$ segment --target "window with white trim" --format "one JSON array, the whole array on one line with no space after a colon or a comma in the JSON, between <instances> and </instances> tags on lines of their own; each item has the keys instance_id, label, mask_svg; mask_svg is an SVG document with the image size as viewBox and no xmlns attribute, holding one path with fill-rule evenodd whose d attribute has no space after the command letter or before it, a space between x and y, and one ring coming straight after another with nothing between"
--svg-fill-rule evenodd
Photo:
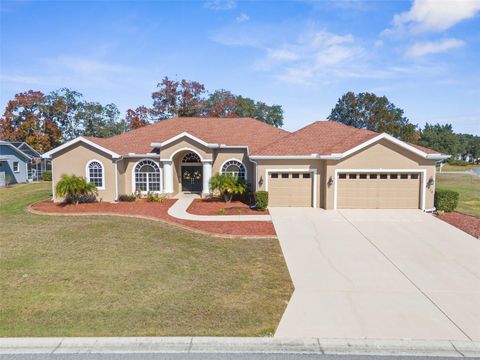
<instances>
[{"instance_id":1,"label":"window with white trim","mask_svg":"<svg viewBox=\"0 0 480 360\"><path fill-rule=\"evenodd\" d=\"M228 174L241 179L245 180L246 176L246 169L244 165L244 164L239 161L233 160L229 160L231 161L228 161L224 164L223 165L221 170L222 174Z\"/></svg>"},{"instance_id":2,"label":"window with white trim","mask_svg":"<svg viewBox=\"0 0 480 360\"><path fill-rule=\"evenodd\" d=\"M143 192L161 192L160 185L161 187L160 180L161 182L160 168L154 161L150 160L144 160L139 162L136 166L134 170L135 174L135 190Z\"/></svg>"},{"instance_id":3,"label":"window with white trim","mask_svg":"<svg viewBox=\"0 0 480 360\"><path fill-rule=\"evenodd\" d=\"M98 188L103 188L104 185L103 180L103 166L100 162L96 161L91 161L88 166L88 180L89 182L94 184Z\"/></svg>"},{"instance_id":4,"label":"window with white trim","mask_svg":"<svg viewBox=\"0 0 480 360\"><path fill-rule=\"evenodd\" d=\"M19 162L15 161L14 163L13 161L13 172L18 173L19 171Z\"/></svg>"}]
</instances>

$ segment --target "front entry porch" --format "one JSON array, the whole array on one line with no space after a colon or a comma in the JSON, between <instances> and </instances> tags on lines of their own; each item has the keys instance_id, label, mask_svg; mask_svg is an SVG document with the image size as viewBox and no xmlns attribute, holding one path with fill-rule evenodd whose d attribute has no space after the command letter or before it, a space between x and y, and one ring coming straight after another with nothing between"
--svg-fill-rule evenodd
<instances>
[{"instance_id":1,"label":"front entry porch","mask_svg":"<svg viewBox=\"0 0 480 360\"><path fill-rule=\"evenodd\" d=\"M212 175L212 160L208 159L203 159L194 149L183 149L172 155L172 160L161 160L163 165L164 189L164 193L169 194L181 194L188 193L200 194L204 196L210 193L209 185L209 181Z\"/></svg>"}]
</instances>

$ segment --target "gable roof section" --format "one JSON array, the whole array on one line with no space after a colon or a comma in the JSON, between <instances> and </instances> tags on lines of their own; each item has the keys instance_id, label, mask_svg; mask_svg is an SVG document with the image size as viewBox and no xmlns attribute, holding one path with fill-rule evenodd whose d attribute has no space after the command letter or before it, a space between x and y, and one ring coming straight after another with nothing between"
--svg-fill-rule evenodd
<instances>
[{"instance_id":1,"label":"gable roof section","mask_svg":"<svg viewBox=\"0 0 480 360\"><path fill-rule=\"evenodd\" d=\"M31 160L31 156L30 156L12 144L11 142L5 141L0 140L0 147L1 145L6 146L12 148L15 152L21 156L26 160Z\"/></svg>"},{"instance_id":2,"label":"gable roof section","mask_svg":"<svg viewBox=\"0 0 480 360\"><path fill-rule=\"evenodd\" d=\"M364 129L359 129L336 122L332 121L317 121L299 130L284 137L279 141L270 144L260 149L256 152L251 154L253 158L265 158L278 156L289 157L320 157L336 159L342 158L362 149L363 148L383 139L388 140L424 158L441 159L448 157L437 152L417 145L409 144L384 133L382 134Z\"/></svg>"},{"instance_id":3,"label":"gable roof section","mask_svg":"<svg viewBox=\"0 0 480 360\"><path fill-rule=\"evenodd\" d=\"M153 152L152 144L159 145L166 145L172 138L178 139L184 136L190 137L207 144L211 144L231 146L248 146L250 152L254 151L285 136L288 132L252 118L203 118L187 117L181 118L177 117L160 121L156 123L109 138L88 138L89 140L118 154L126 155L131 153L146 154Z\"/></svg>"},{"instance_id":4,"label":"gable roof section","mask_svg":"<svg viewBox=\"0 0 480 360\"><path fill-rule=\"evenodd\" d=\"M122 157L118 154L112 151L111 150L100 145L86 137L80 136L57 147L47 152L42 155L42 158L51 158L52 155L77 143L82 142L95 148L109 155L113 158L118 158Z\"/></svg>"}]
</instances>

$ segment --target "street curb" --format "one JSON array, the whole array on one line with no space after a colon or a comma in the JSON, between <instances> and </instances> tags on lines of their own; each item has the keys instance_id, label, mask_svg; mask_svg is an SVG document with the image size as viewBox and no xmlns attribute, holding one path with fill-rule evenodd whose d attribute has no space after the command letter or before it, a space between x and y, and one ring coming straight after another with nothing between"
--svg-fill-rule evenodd
<instances>
[{"instance_id":1,"label":"street curb","mask_svg":"<svg viewBox=\"0 0 480 360\"><path fill-rule=\"evenodd\" d=\"M399 355L422 356L475 357L480 357L480 342L466 341L431 340L384 340L362 339L331 339L309 338L257 338L221 337L56 337L42 338L27 337L23 338L0 338L0 354L47 354L113 353L117 354L126 353L286 353L345 355Z\"/></svg>"}]
</instances>

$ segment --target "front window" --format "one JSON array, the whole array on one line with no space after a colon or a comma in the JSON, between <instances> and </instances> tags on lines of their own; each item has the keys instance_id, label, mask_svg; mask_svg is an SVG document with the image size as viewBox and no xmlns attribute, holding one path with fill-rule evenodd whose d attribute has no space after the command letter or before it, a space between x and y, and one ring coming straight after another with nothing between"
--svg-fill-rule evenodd
<instances>
[{"instance_id":1,"label":"front window","mask_svg":"<svg viewBox=\"0 0 480 360\"><path fill-rule=\"evenodd\" d=\"M103 188L104 184L103 175L103 165L98 161L91 161L88 166L88 171L87 176L88 182L93 183L98 188Z\"/></svg>"},{"instance_id":2,"label":"front window","mask_svg":"<svg viewBox=\"0 0 480 360\"><path fill-rule=\"evenodd\" d=\"M160 192L160 169L154 161L150 160L143 160L138 163L135 168L135 191L148 192Z\"/></svg>"},{"instance_id":3,"label":"front window","mask_svg":"<svg viewBox=\"0 0 480 360\"><path fill-rule=\"evenodd\" d=\"M221 170L222 174L229 174L235 177L237 177L244 180L246 179L246 169L243 163L240 162L235 160L232 160L227 162L223 165Z\"/></svg>"},{"instance_id":4,"label":"front window","mask_svg":"<svg viewBox=\"0 0 480 360\"><path fill-rule=\"evenodd\" d=\"M13 172L18 173L19 171L19 162L13 162Z\"/></svg>"}]
</instances>

